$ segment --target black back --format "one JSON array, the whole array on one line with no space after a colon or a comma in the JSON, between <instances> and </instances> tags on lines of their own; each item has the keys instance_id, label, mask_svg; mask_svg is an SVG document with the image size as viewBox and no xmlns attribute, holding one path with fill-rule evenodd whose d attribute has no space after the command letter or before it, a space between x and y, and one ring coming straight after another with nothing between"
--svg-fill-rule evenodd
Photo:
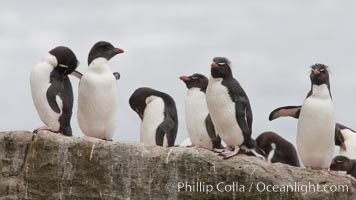
<instances>
[{"instance_id":1,"label":"black back","mask_svg":"<svg viewBox=\"0 0 356 200\"><path fill-rule=\"evenodd\" d=\"M337 171L346 171L348 175L349 174L355 178L356 178L356 160L352 160L344 156L336 156L333 160L330 167L330 170Z\"/></svg>"},{"instance_id":2,"label":"black back","mask_svg":"<svg viewBox=\"0 0 356 200\"><path fill-rule=\"evenodd\" d=\"M276 146L275 152L273 158L272 156L271 162L274 163L278 162L288 164L294 166L299 167L300 165L298 157L296 150L293 145L282 137L277 134L273 132L265 132L261 134L256 138L258 149L263 150L262 154L267 158L272 148L271 144L274 143Z\"/></svg>"},{"instance_id":3,"label":"black back","mask_svg":"<svg viewBox=\"0 0 356 200\"><path fill-rule=\"evenodd\" d=\"M245 145L246 147L251 149L256 147L255 141L251 138L252 130L252 121L253 119L252 112L248 97L243 89L237 80L233 78L232 72L230 67L231 63L227 58L221 57L217 57L213 59L213 61L211 70L211 74L213 78L223 78L222 84L228 89L229 95L231 99L235 104L235 114L237 122L242 131L244 137L244 141L242 145Z\"/></svg>"},{"instance_id":4,"label":"black back","mask_svg":"<svg viewBox=\"0 0 356 200\"><path fill-rule=\"evenodd\" d=\"M316 64L312 66L311 67L311 72L310 76L311 84L311 89L307 95L307 97L310 97L312 95L313 85L319 85L326 84L329 90L330 96L331 98L330 84L329 77L329 73L328 66L321 64Z\"/></svg>"},{"instance_id":5,"label":"black back","mask_svg":"<svg viewBox=\"0 0 356 200\"><path fill-rule=\"evenodd\" d=\"M201 91L205 93L207 88L208 84L209 81L207 77L201 74L197 73L194 74L190 76L181 76L180 78L186 85L186 86L188 89L193 88L200 88Z\"/></svg>"},{"instance_id":6,"label":"black back","mask_svg":"<svg viewBox=\"0 0 356 200\"><path fill-rule=\"evenodd\" d=\"M122 49L116 48L110 43L109 42L101 41L99 42L97 42L91 49L88 56L88 65L95 59L101 57L105 58L108 60L109 60L116 55L124 52Z\"/></svg>"},{"instance_id":7,"label":"black back","mask_svg":"<svg viewBox=\"0 0 356 200\"><path fill-rule=\"evenodd\" d=\"M57 61L57 65L56 67L60 69L61 72L59 72L65 76L73 72L74 72L77 67L79 63L73 51L67 47L61 46L59 46L49 51L50 54L56 57Z\"/></svg>"},{"instance_id":8,"label":"black back","mask_svg":"<svg viewBox=\"0 0 356 200\"><path fill-rule=\"evenodd\" d=\"M178 119L176 106L175 102L173 98L167 94L147 87L143 87L138 89L130 96L129 103L132 109L140 116L141 120L144 118L144 111L146 107L146 103L145 101L147 97L152 96L157 96L163 99L165 105L164 110L164 119L162 123L157 127L156 132L156 144L163 147L163 139L166 134L168 145L169 147L173 146L176 138L178 127Z\"/></svg>"}]
</instances>

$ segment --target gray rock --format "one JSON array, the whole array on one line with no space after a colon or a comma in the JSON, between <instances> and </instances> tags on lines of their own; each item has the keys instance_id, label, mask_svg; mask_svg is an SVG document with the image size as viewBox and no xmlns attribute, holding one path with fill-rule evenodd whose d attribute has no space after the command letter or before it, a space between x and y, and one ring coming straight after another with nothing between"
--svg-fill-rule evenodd
<instances>
[{"instance_id":1,"label":"gray rock","mask_svg":"<svg viewBox=\"0 0 356 200\"><path fill-rule=\"evenodd\" d=\"M81 199L85 200L96 199L252 199L256 200L263 199L356 199L356 182L353 178L333 172L303 169L281 164L269 164L258 158L240 155L228 160L224 160L216 154L206 150L181 147L169 148L146 146L136 143L108 142L93 138L85 137L79 138L62 136L47 132L41 132L34 138L31 132L23 131L0 133L0 200L17 199L30 199L34 200L47 199ZM311 191L305 192L306 187L312 189L318 185L322 188L328 185L339 192L324 191L316 192ZM282 192L288 186L290 191L292 186L300 191L295 192ZM275 187L275 192L266 190L268 185Z\"/></svg>"}]
</instances>

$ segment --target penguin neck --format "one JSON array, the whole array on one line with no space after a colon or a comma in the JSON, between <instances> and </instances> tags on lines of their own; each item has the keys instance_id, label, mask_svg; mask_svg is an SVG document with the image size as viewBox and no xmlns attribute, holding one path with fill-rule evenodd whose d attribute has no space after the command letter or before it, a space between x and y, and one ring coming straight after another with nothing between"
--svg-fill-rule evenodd
<instances>
[{"instance_id":1,"label":"penguin neck","mask_svg":"<svg viewBox=\"0 0 356 200\"><path fill-rule=\"evenodd\" d=\"M100 57L95 59L90 63L89 68L89 70L94 71L100 73L108 71L111 71L108 66L108 64L107 66L108 60L106 58Z\"/></svg>"},{"instance_id":2,"label":"penguin neck","mask_svg":"<svg viewBox=\"0 0 356 200\"><path fill-rule=\"evenodd\" d=\"M205 92L200 89L201 88L194 87L189 89L188 90L187 96L190 97L199 96L203 96L205 99Z\"/></svg>"},{"instance_id":3,"label":"penguin neck","mask_svg":"<svg viewBox=\"0 0 356 200\"><path fill-rule=\"evenodd\" d=\"M320 98L325 99L332 98L330 90L330 86L327 84L315 85L317 84L312 84L311 91L309 92L308 97L311 96Z\"/></svg>"}]
</instances>

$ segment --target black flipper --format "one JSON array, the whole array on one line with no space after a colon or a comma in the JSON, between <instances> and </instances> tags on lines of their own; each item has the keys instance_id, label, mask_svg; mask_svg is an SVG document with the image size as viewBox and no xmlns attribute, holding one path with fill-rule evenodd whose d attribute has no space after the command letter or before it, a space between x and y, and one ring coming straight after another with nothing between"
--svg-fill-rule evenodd
<instances>
[{"instance_id":1,"label":"black flipper","mask_svg":"<svg viewBox=\"0 0 356 200\"><path fill-rule=\"evenodd\" d=\"M167 143L168 147L170 147L174 146L175 138L176 140L177 129L174 122L170 118L166 118L157 128L156 133L156 144L159 146L163 146L164 137L166 134L167 139Z\"/></svg>"},{"instance_id":2,"label":"black flipper","mask_svg":"<svg viewBox=\"0 0 356 200\"><path fill-rule=\"evenodd\" d=\"M213 147L213 149L219 149L223 148L221 144L221 139L218 134L216 134L214 125L211 119L210 114L208 114L205 120L205 123L208 134L212 141Z\"/></svg>"},{"instance_id":3,"label":"black flipper","mask_svg":"<svg viewBox=\"0 0 356 200\"><path fill-rule=\"evenodd\" d=\"M50 76L50 86L47 90L46 94L47 100L51 108L54 112L59 113L61 112L61 108L59 108L56 98L58 95L63 102L63 99L60 94L64 89L64 86L61 80L61 77L54 69Z\"/></svg>"},{"instance_id":4,"label":"black flipper","mask_svg":"<svg viewBox=\"0 0 356 200\"><path fill-rule=\"evenodd\" d=\"M303 106L284 106L286 107L281 107L276 109L271 112L269 116L269 120L271 121L277 118L282 117L288 116L293 117L297 119L298 119L300 114L301 108Z\"/></svg>"},{"instance_id":5,"label":"black flipper","mask_svg":"<svg viewBox=\"0 0 356 200\"><path fill-rule=\"evenodd\" d=\"M71 118L72 114L73 102L73 93L71 83L68 77L61 77L63 76L59 74L57 70L53 70L50 76L50 82L51 84L46 93L48 103L54 112L59 113L62 111L62 113L58 120L59 120L60 126L58 132L59 132L67 136L72 136L72 131L70 123ZM59 104L58 106L56 99L56 96L59 96L62 102L62 108L59 108Z\"/></svg>"},{"instance_id":6,"label":"black flipper","mask_svg":"<svg viewBox=\"0 0 356 200\"><path fill-rule=\"evenodd\" d=\"M83 74L76 70L74 70L70 75L77 77L79 79L81 79L83 75Z\"/></svg>"},{"instance_id":7,"label":"black flipper","mask_svg":"<svg viewBox=\"0 0 356 200\"><path fill-rule=\"evenodd\" d=\"M236 115L237 122L243 133L244 139L244 140L243 144L246 145L247 148L251 148L251 149L255 147L253 144L255 144L251 141L252 127L252 111L247 96L240 96L238 102L235 103Z\"/></svg>"}]
</instances>

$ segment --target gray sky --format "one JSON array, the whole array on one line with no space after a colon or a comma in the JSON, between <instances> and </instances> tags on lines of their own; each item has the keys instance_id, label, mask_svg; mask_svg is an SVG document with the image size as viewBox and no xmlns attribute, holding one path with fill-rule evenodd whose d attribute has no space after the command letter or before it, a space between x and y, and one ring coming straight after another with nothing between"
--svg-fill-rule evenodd
<instances>
[{"instance_id":1,"label":"gray sky","mask_svg":"<svg viewBox=\"0 0 356 200\"><path fill-rule=\"evenodd\" d=\"M0 131L19 130L32 130L43 125L35 111L30 93L29 78L32 67L40 60L45 53L56 46L62 45L70 47L76 54L81 63L78 70L83 72L87 65L87 54L94 43L101 40L109 41L115 46L122 48L126 51L110 60L111 70L121 72L121 78L118 83L119 95L119 129L113 140L118 141L139 141L140 118L129 108L128 98L136 88L146 86L169 93L176 101L180 123L176 143L180 143L187 135L184 118L184 103L186 92L185 86L177 77L199 72L209 76L210 64L214 56L226 56L232 61L234 76L238 79L250 98L254 117L253 126L253 137L257 137L262 131L273 130L295 144L297 121L291 118L279 119L272 122L268 122L268 114L276 107L287 105L300 105L310 88L309 67L317 62L329 65L332 72L331 85L337 121L356 129L355 109L356 89L356 52L355 3L351 1L244 1L240 0L212 1L201 0L195 1L166 1L162 0L110 1L0 1L0 59L1 65ZM71 78L75 94L75 103L72 120L72 127L75 136L82 136L77 121L77 96L78 80Z\"/></svg>"}]
</instances>

